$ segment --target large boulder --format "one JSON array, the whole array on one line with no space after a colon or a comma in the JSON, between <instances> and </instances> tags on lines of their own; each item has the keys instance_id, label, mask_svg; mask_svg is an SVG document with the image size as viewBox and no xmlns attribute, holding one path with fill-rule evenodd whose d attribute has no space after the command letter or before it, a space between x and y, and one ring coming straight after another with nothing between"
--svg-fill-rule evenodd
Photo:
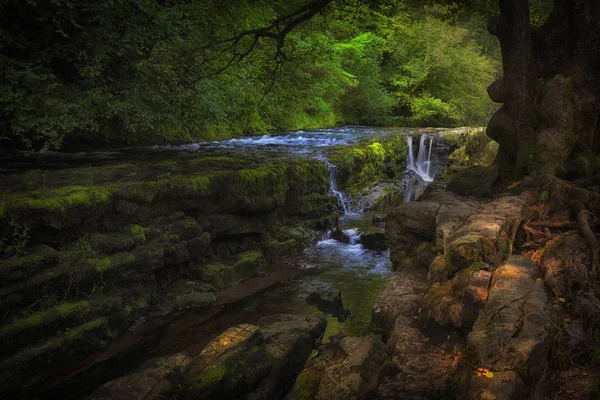
<instances>
[{"instance_id":1,"label":"large boulder","mask_svg":"<svg viewBox=\"0 0 600 400\"><path fill-rule=\"evenodd\" d=\"M385 357L385 349L379 338L375 336L365 336L361 337L345 337L331 344L307 364L305 368L296 379L294 386L285 399L290 400L306 400L310 399L323 400L346 400L370 398L377 390L379 374Z\"/></svg>"},{"instance_id":2,"label":"large boulder","mask_svg":"<svg viewBox=\"0 0 600 400\"><path fill-rule=\"evenodd\" d=\"M383 227L374 227L372 228L359 230L360 234L360 240L363 247L371 250L380 251L386 250L388 247L385 234L385 231Z\"/></svg>"},{"instance_id":3,"label":"large boulder","mask_svg":"<svg viewBox=\"0 0 600 400\"><path fill-rule=\"evenodd\" d=\"M547 367L547 359L554 337L554 330L546 292L538 274L537 266L527 258L513 255L494 273L488 300L467 339L467 345L473 357L473 363L492 372L494 378L473 375L469 381L468 399L503 399L526 398L544 375Z\"/></svg>"},{"instance_id":4,"label":"large boulder","mask_svg":"<svg viewBox=\"0 0 600 400\"><path fill-rule=\"evenodd\" d=\"M587 267L590 263L591 256L589 248L584 238L578 232L572 231L563 234L551 240L546 246L540 262L540 267L543 273L546 284L553 292L558 297L567 297L572 300L579 290L588 286L588 274Z\"/></svg>"},{"instance_id":5,"label":"large boulder","mask_svg":"<svg viewBox=\"0 0 600 400\"><path fill-rule=\"evenodd\" d=\"M215 339L204 348L198 357L193 360L183 378L183 387L180 398L189 399L210 399L214 398L225 399L262 399L275 397L295 375L298 370L305 362L313 350L314 342L324 331L326 324L325 319L313 316L306 317L289 315L277 315L266 317L259 321L258 326L245 324L239 325L229 329Z\"/></svg>"}]
</instances>

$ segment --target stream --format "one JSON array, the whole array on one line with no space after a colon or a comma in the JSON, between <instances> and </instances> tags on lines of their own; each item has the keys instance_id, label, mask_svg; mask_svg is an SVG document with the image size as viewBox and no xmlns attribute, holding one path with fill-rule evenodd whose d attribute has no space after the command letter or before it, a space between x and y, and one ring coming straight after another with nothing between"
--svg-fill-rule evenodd
<instances>
[{"instance_id":1,"label":"stream","mask_svg":"<svg viewBox=\"0 0 600 400\"><path fill-rule=\"evenodd\" d=\"M391 272L389 250L377 251L366 249L360 242L360 233L372 229L385 213L360 210L338 187L335 180L335 166L327 161L324 150L329 147L350 144L368 136L402 132L409 135L410 150L408 155L406 172L400 185L404 188L404 201L412 201L419 197L445 165L444 146L435 134L422 134L419 144L414 146L410 131L359 127L348 127L338 129L320 130L172 146L157 146L80 154L81 158L90 157L100 160L107 158L124 158L131 154L174 153L203 153L249 151L295 153L323 160L330 170L330 189L337 198L340 217L338 226L348 239L347 243L332 239L332 232L327 232L311 246L295 256L280 261L263 277L251 278L217 293L218 301L212 308L197 311L183 310L166 315L150 316L110 343L101 351L88 357L37 388L32 398L50 398L77 399L87 395L104 382L130 372L143 362L152 358L180 352L190 355L196 354L211 340L226 328L239 323L255 323L261 317L274 314L322 314L315 307L308 305L305 299L310 292L341 291L344 306L350 309L351 315L344 323L333 317L329 317L326 331L322 340L326 342L336 335L360 336L368 332L373 304L384 288Z\"/></svg>"}]
</instances>

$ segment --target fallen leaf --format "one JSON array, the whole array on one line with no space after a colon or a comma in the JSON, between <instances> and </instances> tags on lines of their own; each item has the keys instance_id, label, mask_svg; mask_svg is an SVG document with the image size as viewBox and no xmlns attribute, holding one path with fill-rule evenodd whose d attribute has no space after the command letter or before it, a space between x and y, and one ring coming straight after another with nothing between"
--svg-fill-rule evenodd
<instances>
[{"instance_id":1,"label":"fallen leaf","mask_svg":"<svg viewBox=\"0 0 600 400\"><path fill-rule=\"evenodd\" d=\"M508 189L512 189L521 184L523 182L521 181L517 181L519 182L514 182L508 186Z\"/></svg>"}]
</instances>

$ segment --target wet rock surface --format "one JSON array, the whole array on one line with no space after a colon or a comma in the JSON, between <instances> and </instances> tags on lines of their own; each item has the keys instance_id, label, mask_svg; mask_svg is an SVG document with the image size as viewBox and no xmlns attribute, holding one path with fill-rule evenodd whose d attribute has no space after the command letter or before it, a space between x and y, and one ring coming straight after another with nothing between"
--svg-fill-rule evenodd
<instances>
[{"instance_id":1,"label":"wet rock surface","mask_svg":"<svg viewBox=\"0 0 600 400\"><path fill-rule=\"evenodd\" d=\"M260 320L257 325L245 324L236 325L226 330L205 346L197 356L190 357L180 354L154 359L145 363L133 373L106 383L87 398L91 400L148 399L162 399L174 396L184 399L259 399L274 398L297 373L312 352L315 340L324 332L326 323L323 318L288 315L273 315Z\"/></svg>"},{"instance_id":2,"label":"wet rock surface","mask_svg":"<svg viewBox=\"0 0 600 400\"><path fill-rule=\"evenodd\" d=\"M314 292L309 294L306 298L307 303L315 307L328 316L332 316L337 317L339 322L343 322L351 315L351 310L344 307L342 300L342 293L339 291L325 291L320 293Z\"/></svg>"},{"instance_id":3,"label":"wet rock surface","mask_svg":"<svg viewBox=\"0 0 600 400\"><path fill-rule=\"evenodd\" d=\"M360 235L360 241L363 247L371 250L380 251L386 250L388 247L385 234L385 229L382 227L374 227L367 229L362 229L359 231Z\"/></svg>"},{"instance_id":4,"label":"wet rock surface","mask_svg":"<svg viewBox=\"0 0 600 400\"><path fill-rule=\"evenodd\" d=\"M259 322L259 326L249 325L242 325L231 328L205 347L199 356L192 361L188 370L184 374L181 399L208 399L212 398L229 399L239 398L252 399L270 398L276 395L295 374L304 363L313 349L314 341L324 331L326 323L324 319L316 317L304 317L288 315L279 315L265 318Z\"/></svg>"}]
</instances>

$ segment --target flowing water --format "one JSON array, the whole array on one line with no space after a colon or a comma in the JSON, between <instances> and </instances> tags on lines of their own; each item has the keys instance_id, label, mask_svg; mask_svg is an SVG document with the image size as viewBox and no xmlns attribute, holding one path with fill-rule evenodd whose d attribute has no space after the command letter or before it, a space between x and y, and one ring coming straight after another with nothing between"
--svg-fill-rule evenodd
<instances>
[{"instance_id":1,"label":"flowing water","mask_svg":"<svg viewBox=\"0 0 600 400\"><path fill-rule=\"evenodd\" d=\"M349 239L348 244L335 240L328 233L300 254L285 261L287 268L286 272L276 272L272 277L277 283L259 291L255 287L250 290L252 294L225 305L220 310L186 311L173 315L152 317L111 344L104 351L89 358L63 376L63 383L55 382L47 387L53 395L60 394L62 398L78 398L103 382L128 372L147 359L179 352L194 355L210 340L227 327L240 323L255 323L262 316L279 313L302 314L321 314L317 309L307 304L305 298L309 293L330 290L341 291L344 305L351 310L351 315L343 324L331 316L323 340L339 334L358 336L367 333L373 304L384 288L391 271L389 252L368 250L360 244L360 230L373 229L373 213L353 208L349 197L337 188L335 166L327 161L321 149L331 146L354 143L364 137L376 134L386 134L388 130L368 128L343 128L339 129L289 133L276 135L174 146L154 146L143 150L151 152L175 152L232 151L254 149L292 152L316 157L328 166L330 173L330 191L337 197L340 217L339 227ZM438 155L441 150L435 147L436 139L433 135L421 135L419 148L413 148L413 138L409 136L409 150L406 173L401 183L405 190L405 200L410 201L419 196L443 166L443 161ZM260 279L269 279L269 275L240 283L238 287L226 289L227 293L241 292L254 285L260 286ZM122 149L115 153L127 153L133 149Z\"/></svg>"}]
</instances>

